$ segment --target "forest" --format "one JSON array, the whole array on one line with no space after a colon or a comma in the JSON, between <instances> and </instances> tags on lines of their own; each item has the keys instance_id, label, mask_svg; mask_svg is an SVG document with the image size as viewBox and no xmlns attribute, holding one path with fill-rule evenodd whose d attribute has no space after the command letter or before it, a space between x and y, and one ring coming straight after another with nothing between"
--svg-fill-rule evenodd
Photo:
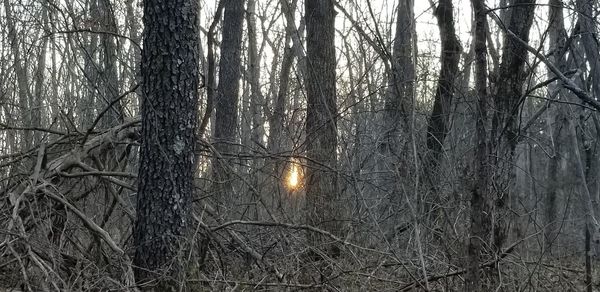
<instances>
[{"instance_id":1,"label":"forest","mask_svg":"<svg viewBox=\"0 0 600 292\"><path fill-rule=\"evenodd\" d=\"M600 2L592 0L1 0L0 9L0 291L587 291L600 291Z\"/></svg>"}]
</instances>

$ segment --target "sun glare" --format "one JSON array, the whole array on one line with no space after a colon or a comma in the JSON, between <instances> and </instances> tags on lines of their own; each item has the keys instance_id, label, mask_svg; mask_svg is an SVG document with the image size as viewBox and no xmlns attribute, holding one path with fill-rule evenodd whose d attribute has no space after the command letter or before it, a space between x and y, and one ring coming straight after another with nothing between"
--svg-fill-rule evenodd
<instances>
[{"instance_id":1,"label":"sun glare","mask_svg":"<svg viewBox=\"0 0 600 292\"><path fill-rule=\"evenodd\" d=\"M289 169L286 180L288 188L292 189L293 190L297 189L300 185L301 174L300 173L300 167L295 161L291 161L290 164Z\"/></svg>"}]
</instances>

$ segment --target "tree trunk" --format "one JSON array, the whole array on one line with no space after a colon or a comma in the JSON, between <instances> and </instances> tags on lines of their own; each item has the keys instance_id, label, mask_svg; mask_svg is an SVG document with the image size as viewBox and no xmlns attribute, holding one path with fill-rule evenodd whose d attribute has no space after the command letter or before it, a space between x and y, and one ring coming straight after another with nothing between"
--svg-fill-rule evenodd
<instances>
[{"instance_id":1,"label":"tree trunk","mask_svg":"<svg viewBox=\"0 0 600 292\"><path fill-rule=\"evenodd\" d=\"M108 34L104 33L100 35L100 41L102 49L102 73L100 77L99 88L102 98L97 105L98 112L104 110L113 100L119 96L119 84L117 62L117 47L115 37ZM97 0L99 12L101 16L101 27L102 31L117 33L117 26L113 8L109 0ZM111 106L111 107L101 119L99 124L103 128L108 128L122 123L124 119L124 112L120 100Z\"/></svg>"},{"instance_id":2,"label":"tree trunk","mask_svg":"<svg viewBox=\"0 0 600 292\"><path fill-rule=\"evenodd\" d=\"M427 146L426 163L424 167L429 180L435 185L435 179L442 158L444 141L449 130L450 112L455 89L455 83L458 72L458 65L460 58L461 46L455 32L452 0L441 0L438 6L435 10L435 15L437 19L442 43L441 56L441 68L432 111L427 128Z\"/></svg>"},{"instance_id":3,"label":"tree trunk","mask_svg":"<svg viewBox=\"0 0 600 292\"><path fill-rule=\"evenodd\" d=\"M195 172L195 153L198 93L200 72L199 37L199 24L198 20L199 4L197 0L144 0L144 45L141 64L143 101L141 110L142 118L142 143L140 147L140 164L138 176L137 219L134 229L134 239L136 248L134 262L137 284L143 284L150 280L157 280L159 291L175 291L184 271L178 257L183 245L182 240L185 235L193 190L193 176Z\"/></svg>"},{"instance_id":4,"label":"tree trunk","mask_svg":"<svg viewBox=\"0 0 600 292\"><path fill-rule=\"evenodd\" d=\"M390 72L388 72L388 86L386 92L384 112L384 134L383 141L380 146L380 152L385 156L400 157L401 142L399 139L402 134L407 135L410 123L409 121L413 98L413 89L415 70L413 58L416 53L414 44L415 36L413 35L415 22L414 19L414 0L399 0L398 4L396 28L391 61Z\"/></svg>"},{"instance_id":5,"label":"tree trunk","mask_svg":"<svg viewBox=\"0 0 600 292\"><path fill-rule=\"evenodd\" d=\"M566 141L561 141L562 131L566 126L566 116L564 112L564 107L560 105L556 107L556 112L554 121L555 125L551 130L551 137L554 148L554 152L548 163L548 185L544 202L545 208L545 240L546 248L550 248L556 239L558 228L557 220L558 206L557 202L560 185L559 180L559 168L563 150L562 144ZM565 51L566 51L565 44L567 36L564 26L563 5L562 0L551 0L549 11L549 39L551 58L555 65L562 71L566 70ZM560 99L563 94L560 94L559 84L549 84L551 94L556 96ZM550 78L555 77L555 74L549 73Z\"/></svg>"},{"instance_id":6,"label":"tree trunk","mask_svg":"<svg viewBox=\"0 0 600 292\"><path fill-rule=\"evenodd\" d=\"M336 170L337 160L336 154L337 140L336 76L335 35L335 19L334 4L332 0L305 0L305 14L307 34L307 71L306 82L307 106L306 129L306 149L308 159L306 173L306 218L308 224L325 230L337 235L341 233L341 220L340 215L335 205L339 197L339 190ZM308 243L315 247L323 243L321 236L308 232Z\"/></svg>"},{"instance_id":7,"label":"tree trunk","mask_svg":"<svg viewBox=\"0 0 600 292\"><path fill-rule=\"evenodd\" d=\"M241 50L243 29L244 11L244 1L236 0L225 0L224 6L223 35L221 43L221 58L219 66L219 78L216 96L216 113L214 138L215 148L219 154L225 156L234 154L236 148L238 120L238 99L241 70ZM233 189L231 167L228 159L215 157L213 160L213 176L215 180L214 190L217 200L222 202L226 202L233 197Z\"/></svg>"},{"instance_id":8,"label":"tree trunk","mask_svg":"<svg viewBox=\"0 0 600 292\"><path fill-rule=\"evenodd\" d=\"M525 47L511 38L506 32L503 39L504 44L501 63L493 97L496 110L492 119L492 131L490 139L493 154L495 158L493 162L494 168L493 178L498 188L495 194L494 203L494 216L492 240L494 251L499 254L506 241L508 233L508 225L509 215L506 203L514 188L515 175L514 163L515 151L519 136L519 114L522 103L521 98L526 77L524 66L527 60L528 53ZM507 29L517 35L522 41L529 42L529 32L533 19L535 7L535 0L513 0L511 4L510 19Z\"/></svg>"},{"instance_id":9,"label":"tree trunk","mask_svg":"<svg viewBox=\"0 0 600 292\"><path fill-rule=\"evenodd\" d=\"M488 122L487 110L488 106L487 79L487 70L486 23L485 0L471 0L475 18L474 50L475 54L475 83L477 100L475 116L476 124L476 149L474 165L475 171L475 176L473 189L471 195L471 203L470 234L467 253L468 255L466 285L464 289L468 292L482 291L479 268L481 261L480 257L490 230L488 216L489 209L488 204L490 175L489 170L489 153L488 136L486 130Z\"/></svg>"}]
</instances>

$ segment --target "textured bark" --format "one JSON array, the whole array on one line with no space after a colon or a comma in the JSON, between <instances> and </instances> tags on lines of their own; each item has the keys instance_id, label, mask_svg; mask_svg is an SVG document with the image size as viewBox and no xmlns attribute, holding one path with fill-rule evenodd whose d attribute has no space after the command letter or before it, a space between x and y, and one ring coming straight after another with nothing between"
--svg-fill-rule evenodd
<instances>
[{"instance_id":1,"label":"textured bark","mask_svg":"<svg viewBox=\"0 0 600 292\"><path fill-rule=\"evenodd\" d=\"M142 86L143 99L141 111L142 115L142 143L140 149L140 164L138 176L137 219L134 229L134 238L136 249L134 263L137 282L141 284L149 280L158 280L158 291L171 291L177 288L175 282L181 276L182 268L177 256L182 246L181 241L186 231L188 216L193 190L193 176L195 172L195 130L197 122L197 111L199 80L199 25L198 20L199 4L197 0L145 0L143 21L145 26L141 69L143 81ZM166 278L159 277L164 274Z\"/></svg>"},{"instance_id":2,"label":"textured bark","mask_svg":"<svg viewBox=\"0 0 600 292\"><path fill-rule=\"evenodd\" d=\"M508 230L508 215L506 203L510 193L513 189L515 173L514 164L515 151L519 135L519 127L518 123L519 113L522 103L521 98L526 77L525 66L528 54L526 47L515 41L512 37L505 33L503 43L502 58L493 96L496 110L492 120L492 131L490 140L493 154L495 158L493 179L498 187L494 200L495 213L493 225L492 241L495 252L499 253L507 238ZM506 28L515 34L522 40L527 43L529 39L529 33L533 19L535 7L535 0L514 0L510 9L510 20Z\"/></svg>"},{"instance_id":3,"label":"textured bark","mask_svg":"<svg viewBox=\"0 0 600 292\"><path fill-rule=\"evenodd\" d=\"M477 140L475 159L475 181L471 196L470 234L467 253L468 254L467 273L465 291L471 292L482 291L480 276L479 267L481 261L480 256L489 234L489 222L486 217L488 213L487 203L489 195L489 191L488 187L490 179L489 166L489 147L486 126L488 122L487 112L488 102L487 84L486 25L485 0L471 0L475 17L474 51L475 57L475 84L477 97L476 112L476 142Z\"/></svg>"},{"instance_id":4,"label":"textured bark","mask_svg":"<svg viewBox=\"0 0 600 292\"><path fill-rule=\"evenodd\" d=\"M241 53L244 13L244 1L236 0L224 0L223 37L221 43L221 58L219 68L219 78L216 96L216 113L214 139L215 149L222 155L232 154L236 149L234 146L237 140L238 116L238 100L240 79ZM227 159L214 158L213 161L213 169L215 181L215 189L217 200L221 200L233 197L233 191L232 178Z\"/></svg>"},{"instance_id":5,"label":"textured bark","mask_svg":"<svg viewBox=\"0 0 600 292\"><path fill-rule=\"evenodd\" d=\"M334 4L332 0L305 0L305 15L307 34L306 46L307 50L307 71L306 82L307 106L306 129L306 150L308 159L306 173L306 219L308 224L339 235L341 231L341 219L335 205L339 196L339 189L337 175L335 171L337 163L336 150L337 144L336 69L335 46L335 29L334 25L335 19ZM309 233L308 238L310 244L317 246L323 242L319 236Z\"/></svg>"},{"instance_id":6,"label":"textured bark","mask_svg":"<svg viewBox=\"0 0 600 292\"><path fill-rule=\"evenodd\" d=\"M426 141L428 150L426 157L426 163L425 168L431 181L437 174L437 169L442 159L444 142L449 130L450 112L455 89L456 77L458 73L461 48L460 42L457 37L455 32L452 0L441 0L435 10L435 15L437 19L442 43L441 58L441 68L432 111L429 120L427 130L427 137Z\"/></svg>"}]
</instances>

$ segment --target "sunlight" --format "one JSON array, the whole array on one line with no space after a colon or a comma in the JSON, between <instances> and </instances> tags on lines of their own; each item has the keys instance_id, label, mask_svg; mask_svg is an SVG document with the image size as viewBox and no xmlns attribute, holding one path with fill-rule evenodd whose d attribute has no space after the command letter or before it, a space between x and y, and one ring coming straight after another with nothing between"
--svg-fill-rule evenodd
<instances>
[{"instance_id":1,"label":"sunlight","mask_svg":"<svg viewBox=\"0 0 600 292\"><path fill-rule=\"evenodd\" d=\"M286 180L288 188L292 190L299 188L301 178L300 167L297 162L296 163L293 159L290 163L289 169Z\"/></svg>"}]
</instances>

